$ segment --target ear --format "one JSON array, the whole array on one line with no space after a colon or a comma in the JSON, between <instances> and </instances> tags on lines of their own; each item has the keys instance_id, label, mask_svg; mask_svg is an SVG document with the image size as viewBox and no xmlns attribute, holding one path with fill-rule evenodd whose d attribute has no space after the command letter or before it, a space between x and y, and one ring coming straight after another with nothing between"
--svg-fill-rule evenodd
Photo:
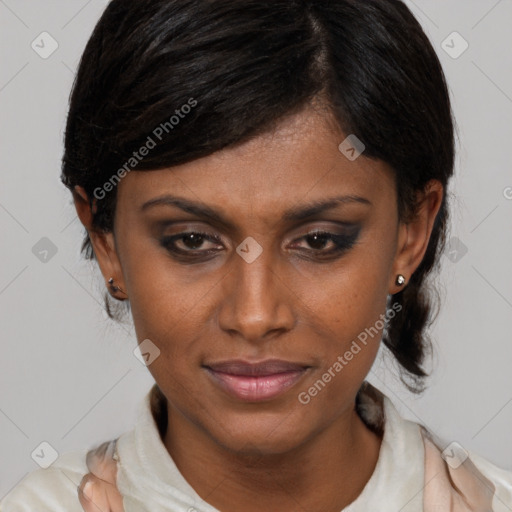
<instances>
[{"instance_id":1,"label":"ear","mask_svg":"<svg viewBox=\"0 0 512 512\"><path fill-rule=\"evenodd\" d=\"M96 210L96 199L93 200L92 209L86 192L82 186L75 186L73 192L74 202L78 217L88 232L94 252L106 284L111 277L114 279L114 285L121 289L116 292L116 298L125 299L128 297L122 290L126 290L120 262L114 242L114 234L111 232L105 232L93 226L93 214Z\"/></svg>"},{"instance_id":2,"label":"ear","mask_svg":"<svg viewBox=\"0 0 512 512\"><path fill-rule=\"evenodd\" d=\"M418 208L415 216L406 222L400 222L399 227L397 249L390 277L389 288L389 294L394 294L402 290L405 287L397 285L395 281L398 274L402 274L406 279L405 286L414 272L420 264L426 252L432 231L435 219L442 203L444 191L442 184L437 180L431 180L426 185L424 191L418 194Z\"/></svg>"}]
</instances>

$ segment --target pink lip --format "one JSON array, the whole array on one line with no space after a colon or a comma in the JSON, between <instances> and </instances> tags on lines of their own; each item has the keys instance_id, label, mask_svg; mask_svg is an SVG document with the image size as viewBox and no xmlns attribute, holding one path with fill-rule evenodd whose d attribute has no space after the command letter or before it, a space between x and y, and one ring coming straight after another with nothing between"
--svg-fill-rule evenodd
<instances>
[{"instance_id":1,"label":"pink lip","mask_svg":"<svg viewBox=\"0 0 512 512\"><path fill-rule=\"evenodd\" d=\"M268 360L257 363L249 363L239 360L233 360L205 365L207 372L212 378L214 382L230 395L244 401L258 401L269 400L282 394L300 380L309 367L304 365L278 360Z\"/></svg>"}]
</instances>

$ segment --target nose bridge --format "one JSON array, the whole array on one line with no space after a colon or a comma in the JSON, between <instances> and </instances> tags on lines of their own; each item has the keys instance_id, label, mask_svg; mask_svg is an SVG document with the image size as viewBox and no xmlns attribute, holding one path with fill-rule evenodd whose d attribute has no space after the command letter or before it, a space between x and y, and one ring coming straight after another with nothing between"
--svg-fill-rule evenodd
<instances>
[{"instance_id":1,"label":"nose bridge","mask_svg":"<svg viewBox=\"0 0 512 512\"><path fill-rule=\"evenodd\" d=\"M272 258L269 251L265 251L260 256L250 263L244 260L238 263L238 284L237 288L239 288L247 305L257 306L261 306L263 301L267 303L273 300L274 293L272 292L274 277Z\"/></svg>"},{"instance_id":2,"label":"nose bridge","mask_svg":"<svg viewBox=\"0 0 512 512\"><path fill-rule=\"evenodd\" d=\"M263 250L255 260L249 262L241 256L236 256L233 270L230 274L229 292L230 300L223 301L220 319L221 327L229 332L237 331L240 336L248 340L256 341L262 339L268 332L283 329L290 329L293 319L289 306L285 301L281 281L276 276L276 263L270 250Z\"/></svg>"}]
</instances>

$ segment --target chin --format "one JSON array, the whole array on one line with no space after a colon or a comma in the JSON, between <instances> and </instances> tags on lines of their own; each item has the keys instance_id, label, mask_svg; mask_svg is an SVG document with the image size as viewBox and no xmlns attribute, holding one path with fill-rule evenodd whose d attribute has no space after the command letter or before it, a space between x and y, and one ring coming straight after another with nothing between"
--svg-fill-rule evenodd
<instances>
[{"instance_id":1,"label":"chin","mask_svg":"<svg viewBox=\"0 0 512 512\"><path fill-rule=\"evenodd\" d=\"M209 433L217 442L228 450L239 454L254 455L277 455L289 452L306 442L314 433L315 429L313 425L309 426L311 415L308 422L294 414L281 410L279 414L273 413L256 414L252 412L248 414L222 414L222 424L213 425Z\"/></svg>"}]
</instances>

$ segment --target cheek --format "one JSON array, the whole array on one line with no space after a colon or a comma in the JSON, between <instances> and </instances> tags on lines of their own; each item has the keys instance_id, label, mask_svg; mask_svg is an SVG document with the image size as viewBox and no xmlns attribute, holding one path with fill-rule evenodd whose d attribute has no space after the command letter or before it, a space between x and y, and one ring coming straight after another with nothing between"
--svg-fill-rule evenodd
<instances>
[{"instance_id":1,"label":"cheek","mask_svg":"<svg viewBox=\"0 0 512 512\"><path fill-rule=\"evenodd\" d=\"M195 309L205 292L205 287L209 285L195 273L191 267L181 266L171 259L164 248L160 247L159 242L143 231L134 229L134 233L124 233L119 245L124 257L122 262L123 272L129 292L131 311L138 340L153 337L158 340L164 333L167 338L173 338L186 328L189 317L193 317Z\"/></svg>"},{"instance_id":2,"label":"cheek","mask_svg":"<svg viewBox=\"0 0 512 512\"><path fill-rule=\"evenodd\" d=\"M155 276L155 282L142 279L134 284L134 299L131 304L131 309L137 338L140 343L148 338L158 349L158 356L146 367L160 387L166 391L167 396L180 397L184 400L190 395L191 383L190 367L196 368L200 355L197 351L199 340L207 338L207 334L200 335L201 323L198 318L200 294L195 292L195 288L183 287L175 280L171 280L155 266L152 272Z\"/></svg>"},{"instance_id":3,"label":"cheek","mask_svg":"<svg viewBox=\"0 0 512 512\"><path fill-rule=\"evenodd\" d=\"M204 316L204 301L205 287L199 282L190 285L172 277L172 273L159 270L157 265L153 267L154 280L147 279L147 274L139 281L133 282L131 305L131 309L138 341L149 338L158 346L163 353L171 352L176 355L189 349L191 342L186 341L195 339L203 324L200 318Z\"/></svg>"},{"instance_id":4,"label":"cheek","mask_svg":"<svg viewBox=\"0 0 512 512\"><path fill-rule=\"evenodd\" d=\"M385 322L387 291L390 267L392 263L392 248L378 241L375 236L373 244L362 246L327 276L320 280L320 274L316 276L315 292L310 296L309 309L310 313L309 322L315 325L319 333L317 351L322 362L321 368L315 378L323 378L328 381L333 393L338 386L355 386L355 391L370 369L376 356Z\"/></svg>"},{"instance_id":5,"label":"cheek","mask_svg":"<svg viewBox=\"0 0 512 512\"><path fill-rule=\"evenodd\" d=\"M330 327L339 340L349 341L355 337L367 327L371 327L385 310L388 291L389 274L392 263L392 248L380 242L376 238L370 243L362 243L355 251L328 270L318 271L314 274L309 274L301 285L304 298L308 301L309 309L313 316L317 316L320 323Z\"/></svg>"},{"instance_id":6,"label":"cheek","mask_svg":"<svg viewBox=\"0 0 512 512\"><path fill-rule=\"evenodd\" d=\"M197 369L204 351L204 347L210 343L213 336L218 338L219 334L211 332L211 320L214 313L212 298L218 288L219 274L215 272L201 274L191 267L181 267L159 250L150 250L146 247L140 250L136 248L126 252L129 256L123 267L129 280L130 300L130 307L138 343L148 339L159 349L158 357L148 365L148 369L162 389L173 389L175 394L181 394L184 381L189 389L192 377L190 373L191 368Z\"/></svg>"},{"instance_id":7,"label":"cheek","mask_svg":"<svg viewBox=\"0 0 512 512\"><path fill-rule=\"evenodd\" d=\"M347 404L352 402L361 384L369 373L377 355L383 328L385 324L383 318L386 306L386 295L376 288L354 286L341 280L337 285L325 289L330 297L325 303L316 307L317 314L315 320L319 334L316 341L315 355L319 364L308 380L298 391L297 399L300 404L307 405L323 416L323 411L330 410L333 404ZM353 279L351 274L347 279ZM371 277L366 275L366 280Z\"/></svg>"}]
</instances>

